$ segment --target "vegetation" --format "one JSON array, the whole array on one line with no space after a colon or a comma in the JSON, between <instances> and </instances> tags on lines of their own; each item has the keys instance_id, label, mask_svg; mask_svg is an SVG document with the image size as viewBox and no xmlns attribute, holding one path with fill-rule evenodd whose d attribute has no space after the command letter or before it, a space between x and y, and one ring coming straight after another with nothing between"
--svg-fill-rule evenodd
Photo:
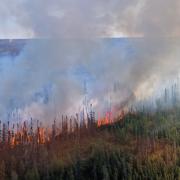
<instances>
[{"instance_id":1,"label":"vegetation","mask_svg":"<svg viewBox=\"0 0 180 180\"><path fill-rule=\"evenodd\" d=\"M114 123L109 125L105 125L90 131L83 131L76 136L57 137L56 140L50 143L41 145L40 144L32 145L20 145L13 148L5 147L0 150L0 179L24 180L58 180L62 179L73 180L93 180L100 180L139 179L180 179L180 111L177 107L170 110L160 110L149 113L144 111L136 113L130 113L125 115L123 119L119 119Z\"/></svg>"}]
</instances>

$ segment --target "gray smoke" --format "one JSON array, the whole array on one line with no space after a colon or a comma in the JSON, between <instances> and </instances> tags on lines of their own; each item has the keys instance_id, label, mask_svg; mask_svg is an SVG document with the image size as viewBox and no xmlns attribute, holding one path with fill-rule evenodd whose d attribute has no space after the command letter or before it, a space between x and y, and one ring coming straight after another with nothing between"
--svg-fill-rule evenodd
<instances>
[{"instance_id":1,"label":"gray smoke","mask_svg":"<svg viewBox=\"0 0 180 180\"><path fill-rule=\"evenodd\" d=\"M84 80L87 80L89 97L97 112L103 112L110 102L110 98L113 106L120 108L134 102L136 100L148 97L162 85L165 80L177 77L180 68L179 55L179 45L178 40L165 38L147 39L138 38L136 39L109 39L79 40L75 39L47 40L29 40L22 53L13 60L9 60L9 65L7 60L4 66L1 62L0 97L1 106L0 107L1 117L6 118L7 112L11 112L17 109L23 118L34 117L48 122L58 115L66 114L73 115L78 112L82 104L84 95L83 88Z\"/></svg>"},{"instance_id":2,"label":"gray smoke","mask_svg":"<svg viewBox=\"0 0 180 180\"><path fill-rule=\"evenodd\" d=\"M166 81L172 79L178 75L180 66L179 57L179 52L180 18L179 8L180 4L178 0L149 0L141 1L134 0L94 1L70 0L52 1L44 0L34 1L20 0L13 2L8 0L1 3L0 8L1 37L22 37L48 38L49 39L33 40L28 41L26 46L19 56L13 61L9 60L1 62L0 97L0 111L1 117L5 118L5 113L15 111L17 108L25 117L32 116L47 121L57 115L63 113L74 114L79 110L83 97L83 81L87 79L89 86L89 97L98 111L102 111L110 99L115 106L120 106L126 102L132 101L148 97ZM112 39L99 39L99 37L114 37L112 36L144 37L142 38ZM8 18L8 22L3 20Z\"/></svg>"},{"instance_id":3,"label":"gray smoke","mask_svg":"<svg viewBox=\"0 0 180 180\"><path fill-rule=\"evenodd\" d=\"M97 0L86 1L80 0L55 0L51 1L47 0L30 0L32 1L24 0L19 0L13 1L7 0L0 3L0 26L1 24L0 34L2 38L7 37L13 38L28 37L38 37L69 38L73 37L78 38L100 37L125 36L129 37L144 36L155 36L172 37L180 35L180 2L177 0L117 0L110 1L104 0L95 1Z\"/></svg>"}]
</instances>

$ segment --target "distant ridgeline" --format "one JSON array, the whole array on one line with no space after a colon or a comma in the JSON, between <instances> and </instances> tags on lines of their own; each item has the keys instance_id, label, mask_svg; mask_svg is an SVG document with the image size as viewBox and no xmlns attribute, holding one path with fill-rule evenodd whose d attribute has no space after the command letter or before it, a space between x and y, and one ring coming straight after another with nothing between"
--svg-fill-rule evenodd
<instances>
[{"instance_id":1,"label":"distant ridgeline","mask_svg":"<svg viewBox=\"0 0 180 180\"><path fill-rule=\"evenodd\" d=\"M12 57L19 55L19 54L25 45L26 44L26 40L24 39L19 39L15 40L3 39L5 40L0 40L0 57L5 56L14 56Z\"/></svg>"}]
</instances>

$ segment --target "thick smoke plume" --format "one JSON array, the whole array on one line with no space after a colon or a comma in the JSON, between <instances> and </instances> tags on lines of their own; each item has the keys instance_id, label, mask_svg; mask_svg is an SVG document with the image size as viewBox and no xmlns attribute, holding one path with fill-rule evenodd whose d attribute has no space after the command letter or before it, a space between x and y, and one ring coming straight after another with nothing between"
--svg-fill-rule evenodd
<instances>
[{"instance_id":1,"label":"thick smoke plume","mask_svg":"<svg viewBox=\"0 0 180 180\"><path fill-rule=\"evenodd\" d=\"M39 40L29 40L20 55L13 59L4 60L1 62L0 97L0 114L2 118L9 118L6 114L14 112L18 108L18 113L27 118L31 116L47 121L63 113L73 114L79 111L83 97L83 82L88 81L88 96L98 112L106 108L110 104L119 107L150 96L157 89L166 81L172 79L178 75L180 66L179 57L179 46L178 37L180 34L180 14L179 10L180 4L178 0L149 0L141 1L133 0L95 1L69 0L53 1L43 0L35 1L19 0L13 3L8 0L1 3L0 10L0 20L1 26L0 33L2 37L16 38L20 37L47 38ZM110 39L115 36L138 37L143 38ZM99 37L110 37L107 39L99 39ZM8 18L8 22L3 20Z\"/></svg>"},{"instance_id":2,"label":"thick smoke plume","mask_svg":"<svg viewBox=\"0 0 180 180\"><path fill-rule=\"evenodd\" d=\"M110 102L115 107L122 107L134 102L136 100L148 97L163 84L167 78L170 79L178 75L180 66L179 57L179 44L177 40L173 39L146 39L139 38L135 39L111 39L79 40L75 39L47 40L29 40L20 55L12 60L1 61L0 99L1 105L1 117L7 118L7 112L11 113L18 109L19 113L23 118L27 119L31 117L40 119L48 122L57 116L61 117L63 113L73 115L80 111L84 95L83 88L84 81L87 81L88 97L97 112L103 112Z\"/></svg>"}]
</instances>

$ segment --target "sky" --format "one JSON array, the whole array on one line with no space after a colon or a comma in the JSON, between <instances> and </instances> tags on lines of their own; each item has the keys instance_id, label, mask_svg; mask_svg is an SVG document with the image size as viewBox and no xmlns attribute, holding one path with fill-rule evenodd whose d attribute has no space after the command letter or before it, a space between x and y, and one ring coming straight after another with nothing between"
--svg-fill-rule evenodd
<instances>
[{"instance_id":1,"label":"sky","mask_svg":"<svg viewBox=\"0 0 180 180\"><path fill-rule=\"evenodd\" d=\"M56 0L7 0L5 1L1 0L0 5L0 38L49 38L47 37L56 38L60 38L71 37L78 38L101 37L138 37L151 36L176 37L180 35L180 18L178 18L180 15L180 4L179 0L101 0Z\"/></svg>"},{"instance_id":2,"label":"sky","mask_svg":"<svg viewBox=\"0 0 180 180\"><path fill-rule=\"evenodd\" d=\"M180 45L179 41L180 33L180 4L179 0L95 0L88 1L84 0L9 0L4 1L0 0L0 39L10 39L9 43L15 42L12 39L26 39L26 44L16 56L0 56L0 117L3 119L13 119L17 113L21 115L23 120L31 117L39 119L47 122L55 118L53 116L64 114L74 114L81 110L84 95L83 90L84 81L87 81L89 103L92 103L97 112L103 113L107 108L111 102L116 109L121 109L124 105L133 103L135 101L150 97L159 87L175 78L179 75L180 63Z\"/></svg>"}]
</instances>

